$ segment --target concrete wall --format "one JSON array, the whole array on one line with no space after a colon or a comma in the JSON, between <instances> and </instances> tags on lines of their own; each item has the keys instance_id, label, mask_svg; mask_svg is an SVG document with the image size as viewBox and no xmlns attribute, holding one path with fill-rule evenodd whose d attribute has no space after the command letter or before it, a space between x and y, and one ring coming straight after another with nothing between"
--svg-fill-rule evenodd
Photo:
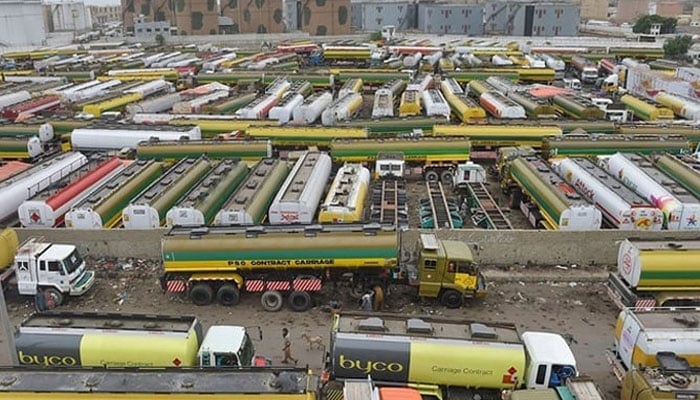
<instances>
[{"instance_id":1,"label":"concrete wall","mask_svg":"<svg viewBox=\"0 0 700 400\"><path fill-rule=\"evenodd\" d=\"M618 0L617 11L614 19L618 22L626 22L633 23L639 17L647 14L649 6L650 0Z\"/></svg>"},{"instance_id":2,"label":"concrete wall","mask_svg":"<svg viewBox=\"0 0 700 400\"><path fill-rule=\"evenodd\" d=\"M612 265L616 263L618 242L628 237L655 239L668 238L668 240L689 239L697 239L697 232L630 232L611 230L584 232L565 232L520 230L510 231L462 230L437 232L440 238L460 240L478 245L477 260L484 265L565 265L569 264L588 265ZM17 229L21 240L36 236L55 242L76 244L82 254L97 257L106 257L160 259L160 239L165 230L99 230L95 231L60 229ZM421 230L410 230L402 233L402 253L413 251Z\"/></svg>"}]
</instances>

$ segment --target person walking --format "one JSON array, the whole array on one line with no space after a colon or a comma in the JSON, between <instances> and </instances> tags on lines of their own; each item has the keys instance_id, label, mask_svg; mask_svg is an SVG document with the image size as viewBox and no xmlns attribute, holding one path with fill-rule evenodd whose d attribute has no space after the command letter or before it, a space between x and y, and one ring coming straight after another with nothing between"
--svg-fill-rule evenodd
<instances>
[{"instance_id":1,"label":"person walking","mask_svg":"<svg viewBox=\"0 0 700 400\"><path fill-rule=\"evenodd\" d=\"M295 365L298 363L298 359L293 358L291 355L291 342L289 336L290 336L289 331L286 327L282 329L283 341L283 348L284 358L281 363L286 364L291 362L289 361L293 361Z\"/></svg>"}]
</instances>

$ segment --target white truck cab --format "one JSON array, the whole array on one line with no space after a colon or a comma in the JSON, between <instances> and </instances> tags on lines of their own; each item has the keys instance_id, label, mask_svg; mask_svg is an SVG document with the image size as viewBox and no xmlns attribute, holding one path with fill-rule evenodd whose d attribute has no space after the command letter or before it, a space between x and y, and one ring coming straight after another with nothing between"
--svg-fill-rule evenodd
<instances>
[{"instance_id":1,"label":"white truck cab","mask_svg":"<svg viewBox=\"0 0 700 400\"><path fill-rule=\"evenodd\" d=\"M65 296L80 296L87 292L93 285L95 281L95 272L86 270L86 265L75 246L64 244L54 244L41 241L35 238L29 240L19 246L15 230L7 229L0 236L2 244L2 251L7 252L0 258L4 263L3 267L9 267L0 276L0 282L8 281L12 284L16 284L20 295L35 295L40 289L49 296L55 305L63 303Z\"/></svg>"},{"instance_id":2,"label":"white truck cab","mask_svg":"<svg viewBox=\"0 0 700 400\"><path fill-rule=\"evenodd\" d=\"M578 376L578 372L574 355L571 349L562 336L557 334L544 332L524 332L521 337L528 354L526 372L526 382L525 386L529 389L542 389L552 387L562 386L567 378Z\"/></svg>"},{"instance_id":3,"label":"white truck cab","mask_svg":"<svg viewBox=\"0 0 700 400\"><path fill-rule=\"evenodd\" d=\"M581 81L577 78L565 78L564 80L563 78L564 87L568 89L575 90L581 90L582 88Z\"/></svg>"},{"instance_id":4,"label":"white truck cab","mask_svg":"<svg viewBox=\"0 0 700 400\"><path fill-rule=\"evenodd\" d=\"M469 162L458 164L453 177L453 183L454 187L461 187L468 183L475 183L482 182L486 181L486 173L484 168L480 165L470 161Z\"/></svg>"},{"instance_id":5,"label":"white truck cab","mask_svg":"<svg viewBox=\"0 0 700 400\"><path fill-rule=\"evenodd\" d=\"M403 153L395 152L383 152L378 154L375 163L374 177L375 179L393 176L399 178L404 176L406 167Z\"/></svg>"},{"instance_id":6,"label":"white truck cab","mask_svg":"<svg viewBox=\"0 0 700 400\"><path fill-rule=\"evenodd\" d=\"M246 328L241 326L215 325L209 328L205 337L200 347L197 355L200 367L257 367L269 365L270 361L263 357L255 355L255 348Z\"/></svg>"}]
</instances>

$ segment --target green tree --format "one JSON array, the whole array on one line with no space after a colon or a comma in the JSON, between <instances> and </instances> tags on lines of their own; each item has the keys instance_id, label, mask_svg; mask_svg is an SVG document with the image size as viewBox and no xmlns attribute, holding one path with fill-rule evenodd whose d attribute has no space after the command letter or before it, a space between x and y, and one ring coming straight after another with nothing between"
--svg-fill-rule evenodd
<instances>
[{"instance_id":1,"label":"green tree","mask_svg":"<svg viewBox=\"0 0 700 400\"><path fill-rule=\"evenodd\" d=\"M684 35L680 36L676 36L675 38L669 39L666 41L663 47L665 57L674 59L683 58L692 44L692 37L688 35Z\"/></svg>"},{"instance_id":2,"label":"green tree","mask_svg":"<svg viewBox=\"0 0 700 400\"><path fill-rule=\"evenodd\" d=\"M161 34L157 34L155 37L156 42L158 45L159 46L163 46L165 43L165 37Z\"/></svg>"},{"instance_id":3,"label":"green tree","mask_svg":"<svg viewBox=\"0 0 700 400\"><path fill-rule=\"evenodd\" d=\"M633 33L650 33L650 31L652 24L661 24L661 34L675 33L677 23L676 19L671 17L667 18L656 15L646 15L639 18L635 23L633 27Z\"/></svg>"}]
</instances>

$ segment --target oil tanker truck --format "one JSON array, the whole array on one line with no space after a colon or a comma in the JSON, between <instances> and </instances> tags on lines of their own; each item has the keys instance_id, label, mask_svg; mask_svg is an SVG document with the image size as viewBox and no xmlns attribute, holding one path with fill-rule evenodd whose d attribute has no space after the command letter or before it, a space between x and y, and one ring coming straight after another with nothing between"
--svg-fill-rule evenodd
<instances>
[{"instance_id":1,"label":"oil tanker truck","mask_svg":"<svg viewBox=\"0 0 700 400\"><path fill-rule=\"evenodd\" d=\"M419 389L423 394L446 400L464 399L501 400L504 392L522 389L542 389L563 386L567 379L578 375L576 361L571 349L561 335L543 332L519 332L514 324L477 321L428 316L422 317L375 313L346 312L335 315L331 330L329 351L323 376L329 383L326 387L331 390L335 382L371 377L378 385L408 385Z\"/></svg>"},{"instance_id":2,"label":"oil tanker truck","mask_svg":"<svg viewBox=\"0 0 700 400\"><path fill-rule=\"evenodd\" d=\"M661 240L642 240L628 239L621 242L618 252L616 272L610 273L607 283L608 295L619 308L630 307L646 308L657 306L700 306L700 268L697 262L700 256L700 240L681 240L677 241Z\"/></svg>"},{"instance_id":3,"label":"oil tanker truck","mask_svg":"<svg viewBox=\"0 0 700 400\"><path fill-rule=\"evenodd\" d=\"M98 368L63 369L0 367L0 381L7 383L0 386L0 399L44 400L48 398L59 400L71 400L88 398L92 400L163 400L167 399L190 400L205 399L238 400L313 400L317 399L317 386L318 378L306 368L265 368L233 369L229 368L195 369L109 369Z\"/></svg>"},{"instance_id":4,"label":"oil tanker truck","mask_svg":"<svg viewBox=\"0 0 700 400\"><path fill-rule=\"evenodd\" d=\"M6 228L0 235L0 282L4 288L11 286L16 286L20 295L36 295L37 291L42 291L47 299L47 307L52 308L62 304L68 296L79 296L87 292L93 285L95 281L94 272L88 270L84 261L75 246L66 244L56 244L45 242L37 238L32 238L20 244L16 231L11 228Z\"/></svg>"},{"instance_id":5,"label":"oil tanker truck","mask_svg":"<svg viewBox=\"0 0 700 400\"><path fill-rule=\"evenodd\" d=\"M283 293L287 294L289 308L296 311L306 311L312 304L311 294L320 291L325 282L350 281L353 294L359 295L373 289L380 297L390 284L404 284L416 287L421 297L438 299L443 305L452 308L460 308L465 298L479 298L486 294L484 278L475 264L470 246L462 241L440 240L433 234L422 234L415 243L415 251L411 262L399 260L400 246L400 234L392 228L375 224L365 225L333 225L242 227L238 228L214 227L191 229L173 228L162 238L162 257L164 274L161 278L162 288L166 291L186 294L196 305L207 305L216 299L221 305L232 306L238 304L242 292L259 293L264 310L277 311L283 307Z\"/></svg>"},{"instance_id":6,"label":"oil tanker truck","mask_svg":"<svg viewBox=\"0 0 700 400\"><path fill-rule=\"evenodd\" d=\"M621 311L617 319L614 334L614 346L608 354L614 373L622 381L621 400L700 399L700 332L698 325L700 318L700 309L688 307L671 308L625 309Z\"/></svg>"},{"instance_id":7,"label":"oil tanker truck","mask_svg":"<svg viewBox=\"0 0 700 400\"><path fill-rule=\"evenodd\" d=\"M15 336L17 354L20 366L63 367L153 368L174 367L253 367L269 365L269 361L255 353L254 343L247 328L239 326L219 325L211 326L204 335L202 325L196 317L182 316L80 312L51 312L32 314L21 323ZM262 339L261 329L257 335Z\"/></svg>"}]
</instances>

